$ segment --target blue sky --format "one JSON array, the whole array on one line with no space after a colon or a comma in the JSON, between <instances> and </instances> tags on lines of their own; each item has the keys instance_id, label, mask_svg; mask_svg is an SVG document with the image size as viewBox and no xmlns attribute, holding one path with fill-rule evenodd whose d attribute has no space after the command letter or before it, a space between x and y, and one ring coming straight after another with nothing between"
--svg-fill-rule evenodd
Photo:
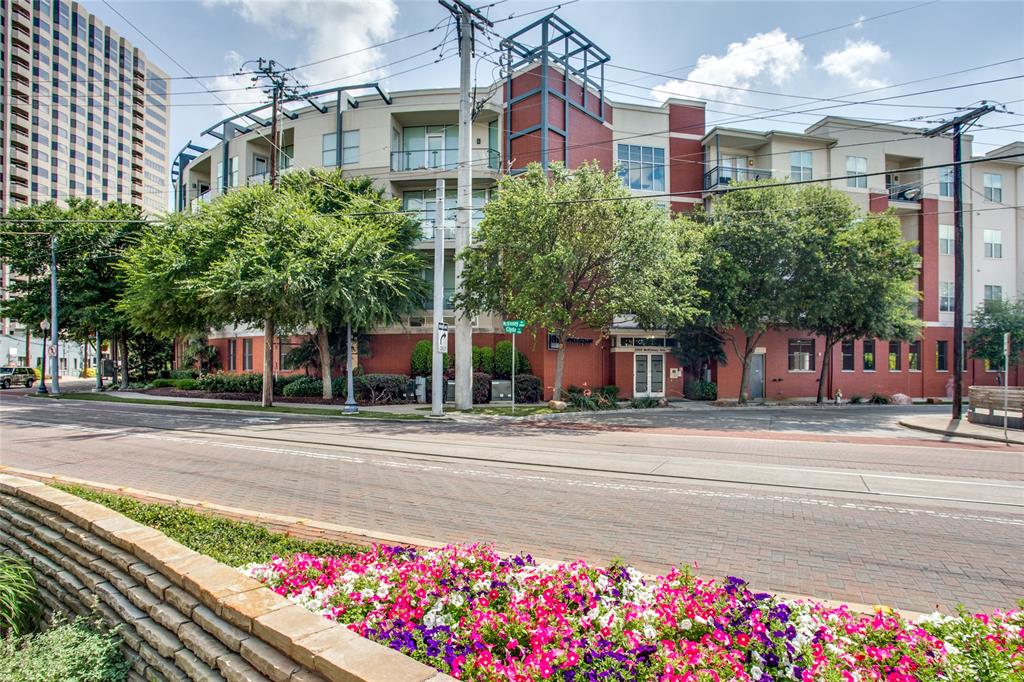
<instances>
[{"instance_id":1,"label":"blue sky","mask_svg":"<svg viewBox=\"0 0 1024 682\"><path fill-rule=\"evenodd\" d=\"M557 12L611 55L613 65L660 73L655 77L611 67L607 70L609 98L655 104L670 93L709 100L707 122L756 129L801 130L823 115L833 114L922 125L983 99L1005 103L1014 114L990 114L974 132L977 154L1024 136L1024 78L924 94L920 91L1024 75L1024 60L896 87L889 86L1024 56L1024 2L648 2L640 0L576 0ZM453 31L447 31L446 11L433 0L398 2L390 0L241 0L88 2L86 7L140 47L174 78L191 74L210 78L172 81L172 153L213 123L229 113L223 102L239 109L259 101L259 92L243 90L249 79L230 76L246 60L263 56L289 66L327 60L297 72L306 83L381 80L390 90L457 85L458 70ZM503 0L486 10L503 36L538 18L556 3ZM887 97L886 105L844 105L805 114L778 112L830 106L813 98L865 99ZM485 60L476 69L481 86L489 82L496 67ZM170 55L166 56L116 14L121 14ZM401 38L436 26L431 33ZM787 95L752 93L750 89ZM493 0L477 0L481 8Z\"/></svg>"}]
</instances>

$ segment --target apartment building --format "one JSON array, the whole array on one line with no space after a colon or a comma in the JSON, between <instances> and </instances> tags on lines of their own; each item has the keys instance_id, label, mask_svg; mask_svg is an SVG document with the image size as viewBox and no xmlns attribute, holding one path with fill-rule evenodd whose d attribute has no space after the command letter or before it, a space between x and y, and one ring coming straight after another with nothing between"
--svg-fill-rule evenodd
<instances>
[{"instance_id":1,"label":"apartment building","mask_svg":"<svg viewBox=\"0 0 1024 682\"><path fill-rule=\"evenodd\" d=\"M703 185L706 199L713 211L713 197L734 182L757 179L806 180L833 178L828 184L846 193L865 213L891 210L899 218L905 240L916 242L922 262L918 286L922 296L919 311L924 327L921 338L908 343L884 339L862 339L838 345L833 351L828 379L830 397L840 390L844 396L901 393L916 397L946 396L951 386L953 323L953 193L952 166L952 142L947 138L927 138L917 128L830 116L807 128L803 134L715 127L703 137L705 168ZM965 325L970 328L972 312L990 300L1015 298L1024 293L1024 250L1019 245L1024 237L1024 209L1018 208L1024 187L1024 157L991 161L986 159L1024 152L1024 143L1015 143L977 155L971 136L963 136L963 158L978 161L964 167L965 293ZM751 389L754 397L780 398L814 395L823 357L824 340L796 330L768 332L753 359ZM978 360L968 359L964 381L972 385L992 385L999 380L997 371ZM740 362L734 358L716 369L722 395L735 395L739 390Z\"/></svg>"},{"instance_id":2,"label":"apartment building","mask_svg":"<svg viewBox=\"0 0 1024 682\"><path fill-rule=\"evenodd\" d=\"M165 72L149 61L145 54L108 27L78 3L58 0L0 0L0 68L0 212L23 205L54 201L60 204L73 197L90 198L100 202L119 201L142 207L148 213L166 212L169 198L169 81ZM15 348L18 338L24 345L24 327L6 318L0 330ZM32 350L0 359L36 364L40 360ZM0 283L4 300L12 273L0 266Z\"/></svg>"},{"instance_id":3,"label":"apartment building","mask_svg":"<svg viewBox=\"0 0 1024 682\"><path fill-rule=\"evenodd\" d=\"M472 132L474 226L502 173L518 171L531 162L563 162L571 167L590 160L615 169L634 194L653 198L675 213L706 203L713 211L713 197L733 182L766 177L801 179L839 177L831 184L850 194L865 211L895 210L907 239L921 243L924 337L914 345L872 339L837 348L831 385L848 395L903 392L913 396L945 396L952 354L948 286L952 271L948 225L952 222L949 172L902 170L951 162L950 141L923 138L917 129L828 117L801 133L715 128L705 133L704 102L672 99L657 107L612 101L605 96L602 67L611 57L558 17L551 14L510 37L509 75L481 97ZM407 209L419 211L423 230L420 248L432 251L436 229L435 180L445 178L446 304L454 292L454 239L458 105L457 89L411 90L389 94L371 85L354 95L342 88L314 93L317 105L291 109L282 120L281 168L340 167L354 175L368 175ZM1017 247L1024 225L1019 202L1024 174L1017 162L981 162L970 168L969 267L968 308L995 296L1011 297L1021 291L1024 252ZM679 397L686 379L672 351L675 340L664 330L640 329L625 315L605 329L575 331L566 348L565 385L619 385L622 396ZM189 210L241 185L266 182L271 149L266 111L257 109L217 123L205 131L217 140L209 150L190 143L179 154L173 166L177 210ZM755 362L757 394L771 398L814 396L822 342L797 331L768 334ZM358 359L367 372L409 373L412 346L429 336L435 322L428 308L394 326L373 330L367 355ZM210 336L226 371L262 371L262 330L231 328L213 331ZM532 330L518 341L550 395L558 342L545 330ZM499 317L481 316L474 320L474 346L491 346L505 338ZM734 358L711 371L724 397L738 393L739 361ZM300 338L281 338L274 353L275 371L292 371L284 359ZM995 383L995 374L971 362L969 383ZM847 168L852 173L878 172L884 175L846 180ZM429 264L422 275L433 281Z\"/></svg>"}]
</instances>

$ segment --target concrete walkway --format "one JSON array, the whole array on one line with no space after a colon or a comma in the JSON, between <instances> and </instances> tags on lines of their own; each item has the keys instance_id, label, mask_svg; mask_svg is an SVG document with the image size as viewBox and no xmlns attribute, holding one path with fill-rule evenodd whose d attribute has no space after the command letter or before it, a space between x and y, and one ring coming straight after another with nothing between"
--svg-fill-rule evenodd
<instances>
[{"instance_id":1,"label":"concrete walkway","mask_svg":"<svg viewBox=\"0 0 1024 682\"><path fill-rule=\"evenodd\" d=\"M899 422L901 426L921 431L959 438L965 438L1014 444L1024 444L1024 432L1014 429L1009 429L1005 438L1002 428L993 426L971 423L965 418L957 421L945 416L931 415L914 415L901 418Z\"/></svg>"}]
</instances>

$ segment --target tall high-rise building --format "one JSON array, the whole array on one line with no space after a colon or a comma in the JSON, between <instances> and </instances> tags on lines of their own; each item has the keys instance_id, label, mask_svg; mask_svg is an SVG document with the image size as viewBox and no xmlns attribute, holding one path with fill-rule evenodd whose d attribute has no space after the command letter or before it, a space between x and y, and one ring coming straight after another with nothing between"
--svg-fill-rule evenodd
<instances>
[{"instance_id":1,"label":"tall high-rise building","mask_svg":"<svg viewBox=\"0 0 1024 682\"><path fill-rule=\"evenodd\" d=\"M169 82L165 73L150 62L146 55L75 2L59 0L0 0L2 15L0 33L2 76L0 142L0 208L53 201L61 203L72 197L88 197L101 202L116 201L138 205L150 213L166 211L168 203L168 180Z\"/></svg>"}]
</instances>

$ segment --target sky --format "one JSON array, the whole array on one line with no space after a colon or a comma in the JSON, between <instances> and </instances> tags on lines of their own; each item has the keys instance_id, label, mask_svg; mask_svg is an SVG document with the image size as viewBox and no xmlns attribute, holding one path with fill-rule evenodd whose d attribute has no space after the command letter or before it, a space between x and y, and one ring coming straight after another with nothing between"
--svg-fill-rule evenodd
<instances>
[{"instance_id":1,"label":"sky","mask_svg":"<svg viewBox=\"0 0 1024 682\"><path fill-rule=\"evenodd\" d=\"M910 2L835 2L574 0L556 9L556 1L478 0L475 4L495 22L494 32L504 37L553 10L612 56L605 89L609 99L656 105L671 95L706 100L708 129L715 124L759 130L800 131L829 114L927 127L983 100L1005 104L1010 113L990 113L973 131L976 155L1024 137L1024 1L952 2L929 0ZM172 77L171 155L190 140L204 146L215 142L198 134L232 112L257 105L263 97L246 76L235 75L247 60L265 57L289 67L308 65L293 72L301 83L316 88L378 79L389 90L458 86L458 58L447 11L434 0L176 0L85 0L84 6L136 45ZM474 70L479 86L487 87L498 73L495 36L480 36ZM873 104L850 103L885 98Z\"/></svg>"}]
</instances>

